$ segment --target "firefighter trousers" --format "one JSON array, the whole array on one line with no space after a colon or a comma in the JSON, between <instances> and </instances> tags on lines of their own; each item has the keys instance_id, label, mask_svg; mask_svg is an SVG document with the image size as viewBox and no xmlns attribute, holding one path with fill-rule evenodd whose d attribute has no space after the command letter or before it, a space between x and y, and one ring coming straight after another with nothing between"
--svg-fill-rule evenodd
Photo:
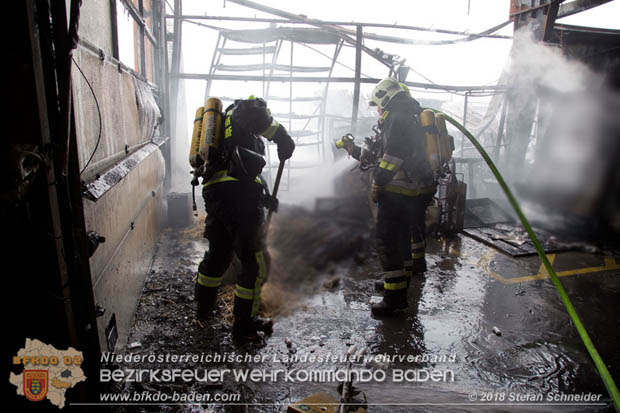
<instances>
[{"instance_id":1,"label":"firefighter trousers","mask_svg":"<svg viewBox=\"0 0 620 413\"><path fill-rule=\"evenodd\" d=\"M434 192L429 192L415 196L411 196L389 192L383 192L379 200L376 231L377 245L377 250L384 276L385 299L389 301L390 297L395 296L401 301L408 286L408 280L412 273L422 272L426 269L425 256L425 213L427 207L433 199Z\"/></svg>"},{"instance_id":2,"label":"firefighter trousers","mask_svg":"<svg viewBox=\"0 0 620 413\"><path fill-rule=\"evenodd\" d=\"M230 265L234 254L239 258L242 268L236 281L233 313L236 319L251 319L257 316L261 301L261 291L269 272L270 258L266 248L264 228L264 212L262 200L262 185L255 182L244 182L235 180L216 183L204 187L203 194L207 213L204 236L209 240L209 248L199 266L196 287L196 297L199 307L211 308L215 303L218 288L221 284L224 273Z\"/></svg>"}]
</instances>

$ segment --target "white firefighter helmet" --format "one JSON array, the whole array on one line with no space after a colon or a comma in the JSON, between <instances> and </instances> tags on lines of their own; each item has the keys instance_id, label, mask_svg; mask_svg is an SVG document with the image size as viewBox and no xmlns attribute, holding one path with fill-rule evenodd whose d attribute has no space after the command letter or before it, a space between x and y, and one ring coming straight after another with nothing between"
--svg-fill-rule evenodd
<instances>
[{"instance_id":1,"label":"white firefighter helmet","mask_svg":"<svg viewBox=\"0 0 620 413\"><path fill-rule=\"evenodd\" d=\"M386 78L379 82L375 87L372 92L371 97L369 104L371 106L377 106L382 109L384 109L393 97L404 90L398 82L398 81L392 78Z\"/></svg>"}]
</instances>

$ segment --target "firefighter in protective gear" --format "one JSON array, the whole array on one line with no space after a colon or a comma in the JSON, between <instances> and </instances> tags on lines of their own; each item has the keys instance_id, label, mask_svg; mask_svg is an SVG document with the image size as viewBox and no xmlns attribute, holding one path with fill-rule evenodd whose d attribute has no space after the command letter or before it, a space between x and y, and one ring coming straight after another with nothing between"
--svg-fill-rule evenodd
<instances>
[{"instance_id":1,"label":"firefighter in protective gear","mask_svg":"<svg viewBox=\"0 0 620 413\"><path fill-rule=\"evenodd\" d=\"M215 306L218 288L221 284L223 275L230 264L234 252L240 260L242 267L235 286L233 333L237 338L254 338L258 331L271 332L272 322L257 316L261 302L261 289L268 276L270 260L266 247L264 224L264 206L274 203L263 194L266 185L260 174L265 162L263 158L265 147L261 136L276 143L280 160L284 161L292 156L295 145L285 128L272 118L264 100L255 98L239 100L225 110L223 139L221 143L218 169L203 185L203 193L207 214L204 233L209 242L209 248L199 266L196 284L196 298L199 318L208 318Z\"/></svg>"},{"instance_id":2,"label":"firefighter in protective gear","mask_svg":"<svg viewBox=\"0 0 620 413\"><path fill-rule=\"evenodd\" d=\"M378 203L377 226L377 249L384 275L383 284L384 295L382 302L372 305L372 314L378 316L387 316L407 307L407 290L411 274L423 273L426 269L425 256L425 210L432 200L437 186L432 170L426 156L426 139L418 117L422 110L418 102L407 93L395 79L387 78L378 83L372 93L370 105L377 106L381 119L380 124L383 145L379 165L375 173L371 191L372 198Z\"/></svg>"}]
</instances>

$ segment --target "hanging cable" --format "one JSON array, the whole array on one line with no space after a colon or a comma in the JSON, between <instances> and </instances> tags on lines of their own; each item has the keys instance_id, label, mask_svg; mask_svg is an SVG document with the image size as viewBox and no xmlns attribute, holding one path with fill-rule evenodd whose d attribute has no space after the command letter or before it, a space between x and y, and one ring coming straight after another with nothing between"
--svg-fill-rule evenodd
<instances>
[{"instance_id":1,"label":"hanging cable","mask_svg":"<svg viewBox=\"0 0 620 413\"><path fill-rule=\"evenodd\" d=\"M92 160L99 146L101 140L102 132L102 119L100 107L95 93L91 84L78 64L73 56L72 58L73 62L79 71L86 82L91 92L95 102L97 110L99 124L99 128L98 135L95 147L92 152L88 160L80 172L81 176Z\"/></svg>"}]
</instances>

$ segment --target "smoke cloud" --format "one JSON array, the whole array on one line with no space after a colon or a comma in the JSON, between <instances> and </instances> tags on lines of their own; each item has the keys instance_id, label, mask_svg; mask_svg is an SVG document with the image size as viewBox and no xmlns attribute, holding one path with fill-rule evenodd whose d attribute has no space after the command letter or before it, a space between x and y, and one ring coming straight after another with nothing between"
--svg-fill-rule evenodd
<instances>
[{"instance_id":1,"label":"smoke cloud","mask_svg":"<svg viewBox=\"0 0 620 413\"><path fill-rule=\"evenodd\" d=\"M569 227L575 218L584 221L613 220L618 210L618 174L616 164L620 150L619 143L620 120L616 117L620 110L620 96L606 86L604 75L595 72L583 63L567 57L559 47L535 41L533 35L527 31L516 32L507 72L510 102L506 133L507 145L500 162L501 169L507 171L508 177L515 185L531 216L540 223ZM566 216L566 220L551 219L545 211Z\"/></svg>"}]
</instances>

